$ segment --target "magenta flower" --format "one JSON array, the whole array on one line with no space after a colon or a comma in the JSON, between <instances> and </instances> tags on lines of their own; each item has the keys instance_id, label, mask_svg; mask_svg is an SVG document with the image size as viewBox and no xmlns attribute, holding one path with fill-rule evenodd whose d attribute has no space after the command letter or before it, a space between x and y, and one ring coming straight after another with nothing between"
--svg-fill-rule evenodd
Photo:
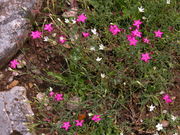
<instances>
[{"instance_id":1,"label":"magenta flower","mask_svg":"<svg viewBox=\"0 0 180 135\"><path fill-rule=\"evenodd\" d=\"M138 40L135 39L135 37L133 37L128 40L130 41L129 45L133 45L136 46L136 45L138 41Z\"/></svg>"},{"instance_id":2,"label":"magenta flower","mask_svg":"<svg viewBox=\"0 0 180 135\"><path fill-rule=\"evenodd\" d=\"M37 31L33 31L32 30L31 35L33 39L40 38L41 38L42 32Z\"/></svg>"},{"instance_id":3,"label":"magenta flower","mask_svg":"<svg viewBox=\"0 0 180 135\"><path fill-rule=\"evenodd\" d=\"M96 122L98 122L102 119L100 118L101 116L101 115L95 115L90 119Z\"/></svg>"},{"instance_id":4,"label":"magenta flower","mask_svg":"<svg viewBox=\"0 0 180 135\"><path fill-rule=\"evenodd\" d=\"M44 28L44 30L46 30L50 32L53 30L52 25L53 24L46 24Z\"/></svg>"},{"instance_id":5,"label":"magenta flower","mask_svg":"<svg viewBox=\"0 0 180 135\"><path fill-rule=\"evenodd\" d=\"M76 124L76 126L78 126L82 127L84 122L84 120L75 120Z\"/></svg>"},{"instance_id":6,"label":"magenta flower","mask_svg":"<svg viewBox=\"0 0 180 135\"><path fill-rule=\"evenodd\" d=\"M134 36L141 37L142 32L141 32L137 29L136 29L130 33Z\"/></svg>"},{"instance_id":7,"label":"magenta flower","mask_svg":"<svg viewBox=\"0 0 180 135\"><path fill-rule=\"evenodd\" d=\"M12 60L10 63L10 67L15 69L16 68L18 64L21 64L16 60Z\"/></svg>"},{"instance_id":8,"label":"magenta flower","mask_svg":"<svg viewBox=\"0 0 180 135\"><path fill-rule=\"evenodd\" d=\"M85 14L82 14L78 16L77 21L77 22L81 22L85 23L85 22L87 18Z\"/></svg>"},{"instance_id":9,"label":"magenta flower","mask_svg":"<svg viewBox=\"0 0 180 135\"><path fill-rule=\"evenodd\" d=\"M61 125L61 128L63 128L67 131L69 128L70 126L71 128L70 122L64 122L62 127Z\"/></svg>"},{"instance_id":10,"label":"magenta flower","mask_svg":"<svg viewBox=\"0 0 180 135\"><path fill-rule=\"evenodd\" d=\"M150 42L151 41L147 38L143 38L143 42L149 44Z\"/></svg>"},{"instance_id":11,"label":"magenta flower","mask_svg":"<svg viewBox=\"0 0 180 135\"><path fill-rule=\"evenodd\" d=\"M128 35L126 36L128 41L129 41L133 38L135 37L132 35Z\"/></svg>"},{"instance_id":12,"label":"magenta flower","mask_svg":"<svg viewBox=\"0 0 180 135\"><path fill-rule=\"evenodd\" d=\"M59 42L63 44L67 41L66 40L65 36L61 35L59 38Z\"/></svg>"},{"instance_id":13,"label":"magenta flower","mask_svg":"<svg viewBox=\"0 0 180 135\"><path fill-rule=\"evenodd\" d=\"M83 37L87 37L91 35L87 32L82 32Z\"/></svg>"},{"instance_id":14,"label":"magenta flower","mask_svg":"<svg viewBox=\"0 0 180 135\"><path fill-rule=\"evenodd\" d=\"M49 96L53 97L52 96L54 95L54 92L52 90L49 94Z\"/></svg>"},{"instance_id":15,"label":"magenta flower","mask_svg":"<svg viewBox=\"0 0 180 135\"><path fill-rule=\"evenodd\" d=\"M141 54L141 60L147 62L149 62L149 58L150 60L151 58L149 55L149 53L143 53L145 54Z\"/></svg>"},{"instance_id":16,"label":"magenta flower","mask_svg":"<svg viewBox=\"0 0 180 135\"><path fill-rule=\"evenodd\" d=\"M119 29L117 25L110 25L109 31L114 35L116 35L122 30L120 29Z\"/></svg>"},{"instance_id":17,"label":"magenta flower","mask_svg":"<svg viewBox=\"0 0 180 135\"><path fill-rule=\"evenodd\" d=\"M163 33L163 31L162 33L159 29L158 31L154 31L155 35L155 37L160 37L161 38Z\"/></svg>"},{"instance_id":18,"label":"magenta flower","mask_svg":"<svg viewBox=\"0 0 180 135\"><path fill-rule=\"evenodd\" d=\"M64 100L63 95L64 94L59 94L57 93L54 98L56 101L60 101Z\"/></svg>"},{"instance_id":19,"label":"magenta flower","mask_svg":"<svg viewBox=\"0 0 180 135\"><path fill-rule=\"evenodd\" d=\"M168 94L166 94L163 96L163 100L164 99L166 103L171 103L172 101L172 100Z\"/></svg>"},{"instance_id":20,"label":"magenta flower","mask_svg":"<svg viewBox=\"0 0 180 135\"><path fill-rule=\"evenodd\" d=\"M138 30L140 27L140 25L143 23L139 20L134 20L133 26L136 26Z\"/></svg>"}]
</instances>

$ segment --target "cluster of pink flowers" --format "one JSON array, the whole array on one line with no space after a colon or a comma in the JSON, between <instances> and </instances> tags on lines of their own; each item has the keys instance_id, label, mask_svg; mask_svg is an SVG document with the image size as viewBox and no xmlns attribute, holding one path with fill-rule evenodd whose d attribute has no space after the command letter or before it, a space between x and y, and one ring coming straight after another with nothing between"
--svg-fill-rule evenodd
<instances>
[{"instance_id":1,"label":"cluster of pink flowers","mask_svg":"<svg viewBox=\"0 0 180 135\"><path fill-rule=\"evenodd\" d=\"M138 39L136 38L142 38L142 41L147 44L150 44L150 40L146 37L142 37L142 32L140 31L140 27L142 23L141 20L134 20L132 27L128 28L132 31L131 32L128 36L127 34L127 40L129 41L129 45L134 46L136 46L138 42ZM122 29L121 29L116 25L111 24L109 28L109 30L113 35L117 35L118 33L122 31ZM141 54L141 58L140 59L145 62L149 62L150 58L151 60L150 54L146 52ZM85 23L85 22L87 19L86 15L83 13L77 17L76 21L79 22ZM41 38L42 32L36 31L32 31L31 35L33 39L40 38ZM52 24L46 24L44 28L44 30L51 32L53 29ZM67 40L65 36L64 35L60 35L62 36L59 36L59 43L64 44ZM154 30L155 37L161 38L163 33L159 30L155 31ZM90 33L86 32L82 32L82 36L86 38L90 36Z\"/></svg>"},{"instance_id":2,"label":"cluster of pink flowers","mask_svg":"<svg viewBox=\"0 0 180 135\"><path fill-rule=\"evenodd\" d=\"M165 94L163 97L163 101L164 99L166 103L171 103L172 101L172 100L168 94Z\"/></svg>"},{"instance_id":3,"label":"cluster of pink flowers","mask_svg":"<svg viewBox=\"0 0 180 135\"><path fill-rule=\"evenodd\" d=\"M52 90L49 94L50 97L54 97L54 100L59 101L60 101L64 100L63 95L64 94L54 93Z\"/></svg>"},{"instance_id":4,"label":"cluster of pink flowers","mask_svg":"<svg viewBox=\"0 0 180 135\"><path fill-rule=\"evenodd\" d=\"M142 41L147 44L150 44L150 40L146 37L142 37L142 32L140 31L140 27L142 23L141 20L134 20L133 27L128 28L131 30L132 30L130 35L127 35L127 40L129 41L129 45L131 45L136 46L138 42L137 38L142 38ZM119 29L117 25L110 25L109 31L114 35L116 35L123 29ZM141 55L141 60L145 62L149 62L149 58L150 60L151 58L149 53L144 53L142 54ZM158 31L154 31L155 37L157 37L161 38L163 33L163 31L162 33L159 29Z\"/></svg>"},{"instance_id":5,"label":"cluster of pink flowers","mask_svg":"<svg viewBox=\"0 0 180 135\"><path fill-rule=\"evenodd\" d=\"M63 128L67 131L72 125L71 126L70 122L64 122L62 126L60 127ZM90 119L93 120L94 122L98 122L102 119L100 118L101 116L101 115L95 115ZM76 123L75 126L79 126L82 127L84 122L84 120L75 120Z\"/></svg>"}]
</instances>

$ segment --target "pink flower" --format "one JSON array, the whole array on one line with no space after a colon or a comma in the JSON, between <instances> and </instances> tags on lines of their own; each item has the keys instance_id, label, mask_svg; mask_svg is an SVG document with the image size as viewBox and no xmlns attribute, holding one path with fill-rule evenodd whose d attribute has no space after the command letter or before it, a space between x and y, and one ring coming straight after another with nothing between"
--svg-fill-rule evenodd
<instances>
[{"instance_id":1,"label":"pink flower","mask_svg":"<svg viewBox=\"0 0 180 135\"><path fill-rule=\"evenodd\" d=\"M138 31L138 29L136 29L130 33L134 36L141 37L142 32Z\"/></svg>"},{"instance_id":2,"label":"pink flower","mask_svg":"<svg viewBox=\"0 0 180 135\"><path fill-rule=\"evenodd\" d=\"M163 100L164 99L166 103L171 103L172 101L172 100L168 94L166 94L163 96Z\"/></svg>"},{"instance_id":3,"label":"pink flower","mask_svg":"<svg viewBox=\"0 0 180 135\"><path fill-rule=\"evenodd\" d=\"M82 32L82 34L84 37L88 37L90 34L87 32Z\"/></svg>"},{"instance_id":4,"label":"pink flower","mask_svg":"<svg viewBox=\"0 0 180 135\"><path fill-rule=\"evenodd\" d=\"M56 101L60 101L64 99L63 96L63 94L56 94L54 98Z\"/></svg>"},{"instance_id":5,"label":"pink flower","mask_svg":"<svg viewBox=\"0 0 180 135\"><path fill-rule=\"evenodd\" d=\"M161 38L163 33L163 31L162 33L159 29L158 31L154 31L155 35L155 37L160 37Z\"/></svg>"},{"instance_id":6,"label":"pink flower","mask_svg":"<svg viewBox=\"0 0 180 135\"><path fill-rule=\"evenodd\" d=\"M114 35L116 35L122 30L120 29L119 29L117 25L110 25L109 31Z\"/></svg>"},{"instance_id":7,"label":"pink flower","mask_svg":"<svg viewBox=\"0 0 180 135\"><path fill-rule=\"evenodd\" d=\"M40 38L41 38L42 32L37 31L33 31L32 30L31 35L33 39Z\"/></svg>"},{"instance_id":8,"label":"pink flower","mask_svg":"<svg viewBox=\"0 0 180 135\"><path fill-rule=\"evenodd\" d=\"M51 120L47 118L44 118L44 121L50 122Z\"/></svg>"},{"instance_id":9,"label":"pink flower","mask_svg":"<svg viewBox=\"0 0 180 135\"><path fill-rule=\"evenodd\" d=\"M85 120L75 120L76 124L76 126L81 126L82 128L84 121Z\"/></svg>"},{"instance_id":10,"label":"pink flower","mask_svg":"<svg viewBox=\"0 0 180 135\"><path fill-rule=\"evenodd\" d=\"M44 28L44 30L46 30L50 32L53 30L52 25L53 24L46 24Z\"/></svg>"},{"instance_id":11,"label":"pink flower","mask_svg":"<svg viewBox=\"0 0 180 135\"><path fill-rule=\"evenodd\" d=\"M139 26L143 23L139 20L134 20L133 26L134 26L138 27L136 28L139 29Z\"/></svg>"},{"instance_id":12,"label":"pink flower","mask_svg":"<svg viewBox=\"0 0 180 135\"><path fill-rule=\"evenodd\" d=\"M64 128L66 131L70 128L68 127L71 127L70 122L64 122L62 127L60 128Z\"/></svg>"},{"instance_id":13,"label":"pink flower","mask_svg":"<svg viewBox=\"0 0 180 135\"><path fill-rule=\"evenodd\" d=\"M77 22L81 22L85 23L85 21L87 18L85 14L82 14L78 16L77 21Z\"/></svg>"},{"instance_id":14,"label":"pink flower","mask_svg":"<svg viewBox=\"0 0 180 135\"><path fill-rule=\"evenodd\" d=\"M136 46L136 45L138 41L138 40L135 39L135 37L133 37L128 40L130 41L129 45L133 45Z\"/></svg>"},{"instance_id":15,"label":"pink flower","mask_svg":"<svg viewBox=\"0 0 180 135\"><path fill-rule=\"evenodd\" d=\"M59 42L63 44L67 41L66 40L65 36L61 35L59 38Z\"/></svg>"},{"instance_id":16,"label":"pink flower","mask_svg":"<svg viewBox=\"0 0 180 135\"><path fill-rule=\"evenodd\" d=\"M132 35L128 35L126 36L128 41L129 41L133 38L135 37Z\"/></svg>"},{"instance_id":17,"label":"pink flower","mask_svg":"<svg viewBox=\"0 0 180 135\"><path fill-rule=\"evenodd\" d=\"M141 54L141 60L147 62L149 62L149 58L150 60L151 58L149 55L149 53L143 53L145 54Z\"/></svg>"},{"instance_id":18,"label":"pink flower","mask_svg":"<svg viewBox=\"0 0 180 135\"><path fill-rule=\"evenodd\" d=\"M49 96L53 97L52 96L54 95L54 92L52 90L49 94Z\"/></svg>"},{"instance_id":19,"label":"pink flower","mask_svg":"<svg viewBox=\"0 0 180 135\"><path fill-rule=\"evenodd\" d=\"M99 122L101 120L100 116L102 115L94 115L91 120L96 121L94 122Z\"/></svg>"},{"instance_id":20,"label":"pink flower","mask_svg":"<svg viewBox=\"0 0 180 135\"><path fill-rule=\"evenodd\" d=\"M143 38L143 42L149 44L150 42L151 41L147 38Z\"/></svg>"},{"instance_id":21,"label":"pink flower","mask_svg":"<svg viewBox=\"0 0 180 135\"><path fill-rule=\"evenodd\" d=\"M12 60L10 63L10 67L12 68L16 68L18 64L21 64L16 60Z\"/></svg>"}]
</instances>

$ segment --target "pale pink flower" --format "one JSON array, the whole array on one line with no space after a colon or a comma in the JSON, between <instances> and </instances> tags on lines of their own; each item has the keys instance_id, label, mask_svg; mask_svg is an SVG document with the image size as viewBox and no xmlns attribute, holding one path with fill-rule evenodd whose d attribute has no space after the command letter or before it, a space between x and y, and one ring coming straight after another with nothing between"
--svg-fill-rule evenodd
<instances>
[{"instance_id":1,"label":"pale pink flower","mask_svg":"<svg viewBox=\"0 0 180 135\"><path fill-rule=\"evenodd\" d=\"M85 14L80 14L82 15L79 15L76 21L79 22L83 22L84 24L87 18Z\"/></svg>"},{"instance_id":2,"label":"pale pink flower","mask_svg":"<svg viewBox=\"0 0 180 135\"><path fill-rule=\"evenodd\" d=\"M150 42L151 41L147 38L143 38L143 42L149 44Z\"/></svg>"},{"instance_id":3,"label":"pale pink flower","mask_svg":"<svg viewBox=\"0 0 180 135\"><path fill-rule=\"evenodd\" d=\"M31 35L33 39L40 38L41 38L42 32L37 31L33 31L32 30Z\"/></svg>"},{"instance_id":4,"label":"pale pink flower","mask_svg":"<svg viewBox=\"0 0 180 135\"><path fill-rule=\"evenodd\" d=\"M44 121L50 122L51 120L48 118L44 118Z\"/></svg>"},{"instance_id":5,"label":"pale pink flower","mask_svg":"<svg viewBox=\"0 0 180 135\"><path fill-rule=\"evenodd\" d=\"M76 124L76 126L78 126L82 127L84 122L84 120L75 120Z\"/></svg>"},{"instance_id":6,"label":"pale pink flower","mask_svg":"<svg viewBox=\"0 0 180 135\"><path fill-rule=\"evenodd\" d=\"M16 60L12 60L10 63L10 67L12 68L16 68L18 64L21 64Z\"/></svg>"},{"instance_id":7,"label":"pale pink flower","mask_svg":"<svg viewBox=\"0 0 180 135\"><path fill-rule=\"evenodd\" d=\"M141 60L147 62L149 62L149 58L150 60L151 58L149 55L149 53L143 53L145 54L141 54Z\"/></svg>"},{"instance_id":8,"label":"pale pink flower","mask_svg":"<svg viewBox=\"0 0 180 135\"><path fill-rule=\"evenodd\" d=\"M61 128L63 128L67 131L69 128L70 126L71 128L70 122L64 122L62 127L61 125Z\"/></svg>"},{"instance_id":9,"label":"pale pink flower","mask_svg":"<svg viewBox=\"0 0 180 135\"><path fill-rule=\"evenodd\" d=\"M87 32L82 32L83 37L87 37L91 35Z\"/></svg>"},{"instance_id":10,"label":"pale pink flower","mask_svg":"<svg viewBox=\"0 0 180 135\"><path fill-rule=\"evenodd\" d=\"M135 29L135 30L131 32L131 35L139 37L141 37L142 33L143 32L141 32L137 29Z\"/></svg>"},{"instance_id":11,"label":"pale pink flower","mask_svg":"<svg viewBox=\"0 0 180 135\"><path fill-rule=\"evenodd\" d=\"M50 32L53 30L52 24L46 24L44 28L44 30L46 30Z\"/></svg>"},{"instance_id":12,"label":"pale pink flower","mask_svg":"<svg viewBox=\"0 0 180 135\"><path fill-rule=\"evenodd\" d=\"M52 90L49 94L49 96L53 97L52 96L54 95L54 92Z\"/></svg>"},{"instance_id":13,"label":"pale pink flower","mask_svg":"<svg viewBox=\"0 0 180 135\"><path fill-rule=\"evenodd\" d=\"M155 35L155 37L160 37L161 38L163 33L163 31L162 33L159 29L158 31L154 31Z\"/></svg>"},{"instance_id":14,"label":"pale pink flower","mask_svg":"<svg viewBox=\"0 0 180 135\"><path fill-rule=\"evenodd\" d=\"M140 27L140 25L143 23L139 20L134 20L133 26L136 26L138 30Z\"/></svg>"},{"instance_id":15,"label":"pale pink flower","mask_svg":"<svg viewBox=\"0 0 180 135\"><path fill-rule=\"evenodd\" d=\"M101 116L101 115L95 115L90 119L96 122L98 122L102 119L100 118Z\"/></svg>"},{"instance_id":16,"label":"pale pink flower","mask_svg":"<svg viewBox=\"0 0 180 135\"><path fill-rule=\"evenodd\" d=\"M117 25L110 25L109 31L114 35L116 35L122 30L120 29L119 29Z\"/></svg>"},{"instance_id":17,"label":"pale pink flower","mask_svg":"<svg viewBox=\"0 0 180 135\"><path fill-rule=\"evenodd\" d=\"M59 42L63 44L67 41L66 40L65 36L61 35L59 38Z\"/></svg>"},{"instance_id":18,"label":"pale pink flower","mask_svg":"<svg viewBox=\"0 0 180 135\"><path fill-rule=\"evenodd\" d=\"M58 101L64 100L63 95L64 94L59 94L57 93L54 98L57 102Z\"/></svg>"}]
</instances>

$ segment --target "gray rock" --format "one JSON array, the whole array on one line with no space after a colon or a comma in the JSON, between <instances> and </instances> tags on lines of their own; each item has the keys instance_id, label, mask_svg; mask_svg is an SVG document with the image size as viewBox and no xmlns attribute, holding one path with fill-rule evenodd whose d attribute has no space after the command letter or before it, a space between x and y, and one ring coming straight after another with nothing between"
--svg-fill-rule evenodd
<instances>
[{"instance_id":1,"label":"gray rock","mask_svg":"<svg viewBox=\"0 0 180 135\"><path fill-rule=\"evenodd\" d=\"M34 114L29 103L27 102L28 100L26 96L26 90L24 87L16 86L15 87L10 90L11 91L0 92L0 127L1 135L10 135L13 131L17 131L21 133L23 135L31 135L33 134L29 133L27 128L25 124L23 123L30 122L27 117L29 114L29 116L33 116Z\"/></svg>"},{"instance_id":2,"label":"gray rock","mask_svg":"<svg viewBox=\"0 0 180 135\"><path fill-rule=\"evenodd\" d=\"M27 37L30 29L30 24L27 18L27 17L32 9L36 8L37 4L37 3L41 3L38 1L43 1L41 0L0 0L0 68L8 62L17 52L23 44Z\"/></svg>"}]
</instances>

